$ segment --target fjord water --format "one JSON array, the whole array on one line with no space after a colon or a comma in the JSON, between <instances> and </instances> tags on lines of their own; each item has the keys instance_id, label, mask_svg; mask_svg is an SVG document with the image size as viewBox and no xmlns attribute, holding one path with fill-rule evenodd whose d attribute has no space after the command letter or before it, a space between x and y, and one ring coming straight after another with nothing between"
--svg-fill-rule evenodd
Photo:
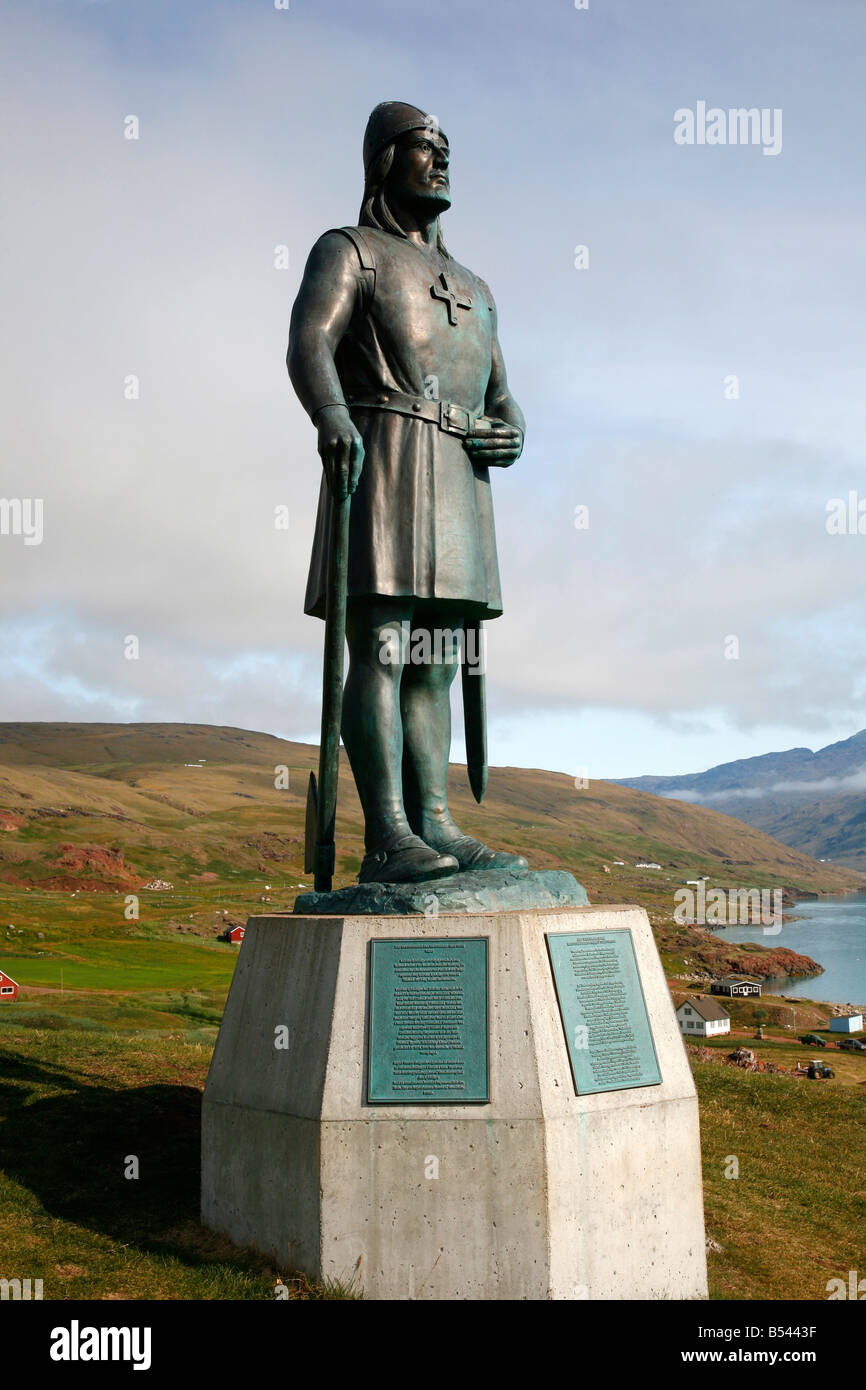
<instances>
[{"instance_id":1,"label":"fjord water","mask_svg":"<svg viewBox=\"0 0 866 1390\"><path fill-rule=\"evenodd\" d=\"M768 990L776 994L866 1006L866 892L799 903L791 910L792 920L783 924L780 931L762 929L760 925L727 927L715 933L722 939L733 942L753 941L768 947L782 946L809 956L824 967L824 973L816 977L767 982Z\"/></svg>"}]
</instances>

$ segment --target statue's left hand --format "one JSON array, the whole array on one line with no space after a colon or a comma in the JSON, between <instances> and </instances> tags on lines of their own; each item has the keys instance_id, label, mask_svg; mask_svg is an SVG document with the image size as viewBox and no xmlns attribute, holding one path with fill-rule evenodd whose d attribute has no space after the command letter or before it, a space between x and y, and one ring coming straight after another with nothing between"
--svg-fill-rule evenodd
<instances>
[{"instance_id":1,"label":"statue's left hand","mask_svg":"<svg viewBox=\"0 0 866 1390\"><path fill-rule=\"evenodd\" d=\"M463 442L472 462L481 466L496 466L507 467L514 463L521 454L524 440L523 432L520 428L495 417L481 417L475 424L476 432L466 438Z\"/></svg>"}]
</instances>

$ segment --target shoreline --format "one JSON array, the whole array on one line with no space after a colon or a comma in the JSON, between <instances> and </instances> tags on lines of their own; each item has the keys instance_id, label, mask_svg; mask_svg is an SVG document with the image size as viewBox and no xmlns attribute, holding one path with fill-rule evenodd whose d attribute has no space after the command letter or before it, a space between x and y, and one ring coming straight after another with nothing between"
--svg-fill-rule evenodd
<instances>
[{"instance_id":1,"label":"shoreline","mask_svg":"<svg viewBox=\"0 0 866 1390\"><path fill-rule=\"evenodd\" d=\"M801 1004L809 1004L828 1009L832 1017L848 1017L860 1014L866 1017L866 1004L859 1005L848 1002L843 1003L826 1000L817 1000L804 996L772 996L794 1005Z\"/></svg>"},{"instance_id":2,"label":"shoreline","mask_svg":"<svg viewBox=\"0 0 866 1390\"><path fill-rule=\"evenodd\" d=\"M822 965L818 972L801 975L782 974L766 977L762 982L765 990L778 998L795 1002L800 998L805 1003L827 1009L831 1017L842 1017L860 1013L866 1017L866 1003L827 999L813 998L808 994L774 994L777 989L803 988L826 973L827 966ZM823 927L816 922L811 912L787 911L782 914L782 926L799 924L813 928L813 941L810 950L823 954L820 942L833 928L832 922L825 920ZM772 938L765 936L766 926L759 921L752 923L718 923L707 929L719 942L730 941L726 928L733 927L739 932L754 931L755 940L750 944L759 945ZM847 899L861 899L866 916L866 894L856 891L852 893L824 893L795 900L796 907L817 904L820 912L822 904L838 903ZM831 987L838 988L840 981L836 980ZM844 979L840 983L851 984L850 980ZM864 988L862 980L855 987ZM834 964L834 975L839 972ZM741 945L747 944L743 941L735 943Z\"/></svg>"}]
</instances>

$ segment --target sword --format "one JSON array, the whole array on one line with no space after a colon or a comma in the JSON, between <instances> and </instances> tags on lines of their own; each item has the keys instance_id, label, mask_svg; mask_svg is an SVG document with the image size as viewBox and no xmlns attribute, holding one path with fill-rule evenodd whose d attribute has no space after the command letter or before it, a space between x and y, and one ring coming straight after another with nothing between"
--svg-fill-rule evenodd
<instances>
[{"instance_id":1,"label":"sword","mask_svg":"<svg viewBox=\"0 0 866 1390\"><path fill-rule=\"evenodd\" d=\"M332 495L332 511L326 603L322 710L318 785L314 771L310 773L307 796L305 834L305 873L314 873L314 887L317 892L331 892L335 864L335 830L343 688L350 508L351 495L341 498Z\"/></svg>"},{"instance_id":2,"label":"sword","mask_svg":"<svg viewBox=\"0 0 866 1390\"><path fill-rule=\"evenodd\" d=\"M482 625L480 621L465 622L461 670L465 736L468 778L476 802L481 803L487 787L488 775L485 686L486 680L481 646L482 634Z\"/></svg>"},{"instance_id":3,"label":"sword","mask_svg":"<svg viewBox=\"0 0 866 1390\"><path fill-rule=\"evenodd\" d=\"M468 779L476 802L481 803L486 791L488 779L488 765L486 715L486 686L481 645L482 631L481 621L467 621L464 625L464 642L461 669ZM470 421L469 433L474 436L488 435L492 429L492 423L484 416Z\"/></svg>"}]
</instances>

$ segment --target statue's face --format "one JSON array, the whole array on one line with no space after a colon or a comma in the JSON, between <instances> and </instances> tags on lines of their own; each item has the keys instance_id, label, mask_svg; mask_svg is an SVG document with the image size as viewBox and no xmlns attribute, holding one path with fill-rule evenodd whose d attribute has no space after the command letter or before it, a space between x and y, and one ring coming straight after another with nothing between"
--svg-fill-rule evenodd
<instances>
[{"instance_id":1,"label":"statue's face","mask_svg":"<svg viewBox=\"0 0 866 1390\"><path fill-rule=\"evenodd\" d=\"M421 203L437 214L451 206L449 172L450 151L447 139L440 133L419 129L400 136L396 144L394 160L386 182L386 189L401 201Z\"/></svg>"}]
</instances>

